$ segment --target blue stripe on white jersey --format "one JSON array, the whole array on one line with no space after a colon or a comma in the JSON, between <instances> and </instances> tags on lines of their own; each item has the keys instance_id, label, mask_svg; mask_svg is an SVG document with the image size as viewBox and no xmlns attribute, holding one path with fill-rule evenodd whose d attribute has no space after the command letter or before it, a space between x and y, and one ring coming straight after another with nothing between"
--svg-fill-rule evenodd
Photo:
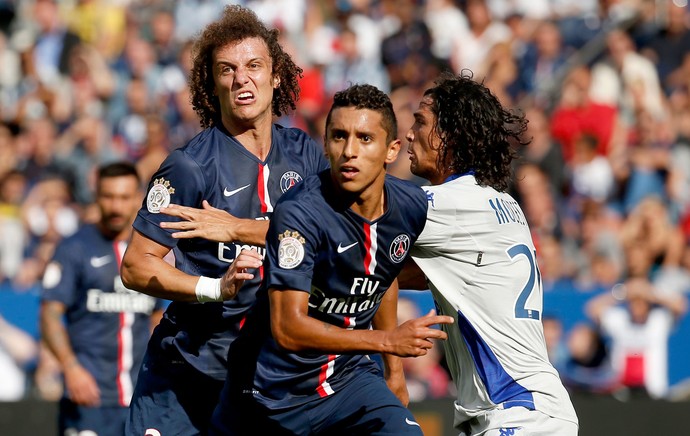
<instances>
[{"instance_id":1,"label":"blue stripe on white jersey","mask_svg":"<svg viewBox=\"0 0 690 436\"><path fill-rule=\"evenodd\" d=\"M171 235L172 231L160 228L160 222L178 219L157 212L160 206L169 203L200 208L206 199L212 206L226 211L239 218L254 219L270 219L275 202L282 194L304 178L326 168L328 164L321 147L302 131L274 125L272 131L272 146L264 161L260 160L220 127L206 129L190 141L186 146L171 153L152 178L147 197L134 223L134 228L149 238L173 249L177 268L187 274L220 278L243 248L253 248L263 254L265 248L250 246L241 241L219 243L198 239L174 239ZM235 338L248 309L255 299L255 294L262 277L261 269L254 279L246 281L238 297L228 302L199 304L179 302L171 303L151 342L155 348L175 347L186 360L200 371L219 380L225 379L228 346Z\"/></svg>"},{"instance_id":2,"label":"blue stripe on white jersey","mask_svg":"<svg viewBox=\"0 0 690 436\"><path fill-rule=\"evenodd\" d=\"M462 311L458 311L457 326L473 360L477 371L483 383L491 401L495 404L503 404L503 408L521 406L531 410L535 409L533 397L531 393L512 378L505 370L489 346L475 329L467 318L463 315Z\"/></svg>"}]
</instances>

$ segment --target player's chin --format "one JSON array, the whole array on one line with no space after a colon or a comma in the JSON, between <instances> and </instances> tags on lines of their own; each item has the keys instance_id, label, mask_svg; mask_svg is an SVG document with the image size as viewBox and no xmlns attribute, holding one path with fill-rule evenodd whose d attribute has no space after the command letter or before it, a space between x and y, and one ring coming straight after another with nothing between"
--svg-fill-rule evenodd
<instances>
[{"instance_id":1,"label":"player's chin","mask_svg":"<svg viewBox=\"0 0 690 436\"><path fill-rule=\"evenodd\" d=\"M112 216L107 218L105 222L106 226L110 231L115 232L119 232L123 230L128 224L128 220L126 218L117 216Z\"/></svg>"}]
</instances>

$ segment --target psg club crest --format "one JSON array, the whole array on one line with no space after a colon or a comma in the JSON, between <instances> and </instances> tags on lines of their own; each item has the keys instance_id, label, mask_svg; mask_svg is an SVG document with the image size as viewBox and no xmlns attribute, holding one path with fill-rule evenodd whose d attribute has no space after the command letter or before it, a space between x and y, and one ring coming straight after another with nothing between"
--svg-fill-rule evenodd
<instances>
[{"instance_id":1,"label":"psg club crest","mask_svg":"<svg viewBox=\"0 0 690 436\"><path fill-rule=\"evenodd\" d=\"M393 241L390 246L389 250L389 254L390 258L393 262L398 263L402 261L405 257L409 250L410 246L410 239L408 235L404 234L399 234Z\"/></svg>"},{"instance_id":2,"label":"psg club crest","mask_svg":"<svg viewBox=\"0 0 690 436\"><path fill-rule=\"evenodd\" d=\"M163 178L155 179L151 188L147 196L147 208L150 213L159 213L162 207L167 207L170 203L171 195L174 194L175 190L170 184L171 183Z\"/></svg>"},{"instance_id":3,"label":"psg club crest","mask_svg":"<svg viewBox=\"0 0 690 436\"><path fill-rule=\"evenodd\" d=\"M302 180L302 176L294 171L289 171L281 175L280 186L282 193L286 192L291 188Z\"/></svg>"},{"instance_id":4,"label":"psg club crest","mask_svg":"<svg viewBox=\"0 0 690 436\"><path fill-rule=\"evenodd\" d=\"M284 269L292 269L298 266L304 258L304 246L305 240L298 232L287 230L279 235L278 238L280 242L279 244L278 253L279 266Z\"/></svg>"}]
</instances>

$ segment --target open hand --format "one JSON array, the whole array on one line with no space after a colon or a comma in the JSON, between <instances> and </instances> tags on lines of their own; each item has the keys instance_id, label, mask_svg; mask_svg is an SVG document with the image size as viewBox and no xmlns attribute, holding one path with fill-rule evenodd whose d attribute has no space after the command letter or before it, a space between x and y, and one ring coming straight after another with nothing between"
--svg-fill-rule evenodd
<instances>
[{"instance_id":1,"label":"open hand","mask_svg":"<svg viewBox=\"0 0 690 436\"><path fill-rule=\"evenodd\" d=\"M172 237L177 239L200 238L217 242L226 242L235 240L235 236L233 230L239 219L224 210L218 209L210 205L205 199L202 204L203 208L195 208L174 204L161 208L160 212L164 214L182 219L183 221L160 222L161 228L175 230L177 231L172 233Z\"/></svg>"},{"instance_id":2,"label":"open hand","mask_svg":"<svg viewBox=\"0 0 690 436\"><path fill-rule=\"evenodd\" d=\"M451 316L436 315L432 309L428 314L422 317L406 321L394 330L390 331L387 337L388 346L391 347L389 353L402 357L414 357L426 355L428 351L433 345L433 339L446 340L448 335L440 329L431 328L432 325L439 324L451 324L455 321Z\"/></svg>"},{"instance_id":3,"label":"open hand","mask_svg":"<svg viewBox=\"0 0 690 436\"><path fill-rule=\"evenodd\" d=\"M246 280L250 280L254 278L254 274L247 271L262 267L262 255L255 250L250 250L244 249L240 254L232 263L222 278L220 286L221 290L221 296L223 301L231 299L235 297Z\"/></svg>"}]
</instances>

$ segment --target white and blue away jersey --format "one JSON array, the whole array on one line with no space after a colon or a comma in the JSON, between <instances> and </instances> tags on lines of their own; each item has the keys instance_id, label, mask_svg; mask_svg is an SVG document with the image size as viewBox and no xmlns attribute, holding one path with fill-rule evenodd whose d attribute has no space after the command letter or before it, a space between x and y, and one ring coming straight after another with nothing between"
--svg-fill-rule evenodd
<instances>
[{"instance_id":1,"label":"white and blue away jersey","mask_svg":"<svg viewBox=\"0 0 690 436\"><path fill-rule=\"evenodd\" d=\"M271 409L296 405L334 394L355 374L362 371L377 371L375 363L362 355L330 355L317 352L289 353L279 347L271 336L268 289L292 289L309 293L309 316L329 324L348 329L368 329L386 291L400 271L412 245L424 227L427 206L424 192L418 187L390 176L386 176L385 189L387 208L383 215L370 222L339 203L339 194L335 192L329 170L310 178L279 200L267 236L266 276L255 305L238 340L231 348L229 377L246 389L254 390L256 399Z\"/></svg>"},{"instance_id":2,"label":"white and blue away jersey","mask_svg":"<svg viewBox=\"0 0 690 436\"><path fill-rule=\"evenodd\" d=\"M154 310L162 308L163 301L125 288L119 275L119 267L126 248L126 242L108 239L93 225L86 225L76 233L59 244L53 259L46 269L43 281L42 300L62 302L66 307L65 321L72 348L79 362L97 381L103 406L128 406L150 334L150 315Z\"/></svg>"},{"instance_id":3,"label":"white and blue away jersey","mask_svg":"<svg viewBox=\"0 0 690 436\"><path fill-rule=\"evenodd\" d=\"M541 319L543 299L540 273L536 261L535 249L525 217L517 202L508 194L477 185L475 177L469 173L437 186L424 187L429 205L427 223L412 251L412 257L425 274L440 314L455 317L455 324L441 326L449 337L444 343L448 364L458 391L456 403L456 425L492 409L520 406L577 423L575 411L557 372L548 360Z\"/></svg>"},{"instance_id":4,"label":"white and blue away jersey","mask_svg":"<svg viewBox=\"0 0 690 436\"><path fill-rule=\"evenodd\" d=\"M192 275L220 278L243 248L253 248L263 254L266 250L261 247L251 247L240 241L218 243L200 239L175 239L171 237L172 231L160 228L159 223L178 219L159 213L160 207L173 203L201 209L203 200L207 200L212 206L226 211L239 218L256 219L269 219L278 198L289 189L304 178L328 167L322 148L301 130L274 125L272 129L272 146L264 161L260 161L221 127L213 127L203 131L182 148L172 152L154 175L150 183L147 197L134 223L134 228L147 237L173 249L177 269ZM154 331L151 350L177 348L182 357L201 372L219 380L225 380L228 347L236 336L248 309L253 302L263 274L260 270L252 281L247 281L235 299L221 303L199 303L171 302L159 327Z\"/></svg>"}]
</instances>

